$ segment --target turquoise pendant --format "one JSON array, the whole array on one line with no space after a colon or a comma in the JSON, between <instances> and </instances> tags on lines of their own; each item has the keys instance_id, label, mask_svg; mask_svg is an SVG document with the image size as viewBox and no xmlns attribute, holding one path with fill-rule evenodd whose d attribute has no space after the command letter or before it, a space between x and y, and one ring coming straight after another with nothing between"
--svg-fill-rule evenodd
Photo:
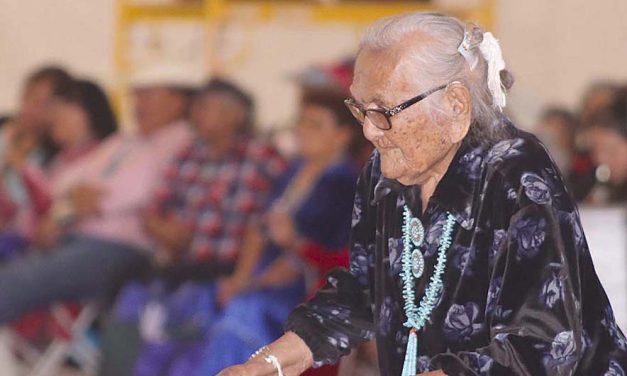
<instances>
[{"instance_id":1,"label":"turquoise pendant","mask_svg":"<svg viewBox=\"0 0 627 376\"><path fill-rule=\"evenodd\" d=\"M412 273L414 277L414 278L418 279L419 278L423 275L425 264L424 257L421 251L417 249L415 249L412 253L411 257L412 265Z\"/></svg>"},{"instance_id":2,"label":"turquoise pendant","mask_svg":"<svg viewBox=\"0 0 627 376\"><path fill-rule=\"evenodd\" d=\"M446 252L451 246L455 219L452 214L447 213L447 218L440 241L437 260L431 277L418 307L415 302L416 297L414 291L416 279L423 275L425 267L424 256L417 247L421 246L424 240L425 232L421 222L416 218L412 218L409 208L405 205L403 213L403 239L402 270L400 274L403 284L404 309L407 319L403 326L410 328L405 358L401 376L416 376L418 351L417 331L425 327L429 321L431 314L438 303L439 294L443 287L442 276L445 271L447 260Z\"/></svg>"},{"instance_id":3,"label":"turquoise pendant","mask_svg":"<svg viewBox=\"0 0 627 376\"><path fill-rule=\"evenodd\" d=\"M415 247L419 247L423 244L425 231L424 227L419 219L414 217L415 218L411 218L409 225L410 230L410 234L411 240Z\"/></svg>"},{"instance_id":4,"label":"turquoise pendant","mask_svg":"<svg viewBox=\"0 0 627 376\"><path fill-rule=\"evenodd\" d=\"M417 376L417 355L418 351L416 329L411 329L409 334L406 352L404 363L401 376Z\"/></svg>"}]
</instances>

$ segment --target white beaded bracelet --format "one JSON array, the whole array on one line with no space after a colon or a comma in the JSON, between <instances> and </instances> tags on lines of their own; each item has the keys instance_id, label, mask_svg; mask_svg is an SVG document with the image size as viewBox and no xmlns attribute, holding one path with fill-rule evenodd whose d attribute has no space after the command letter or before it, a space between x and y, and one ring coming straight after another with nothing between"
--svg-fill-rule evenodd
<instances>
[{"instance_id":1,"label":"white beaded bracelet","mask_svg":"<svg viewBox=\"0 0 627 376\"><path fill-rule=\"evenodd\" d=\"M284 376L281 365L279 362L277 357L273 355L269 355L264 358L264 359L267 363L272 364L277 371L278 372L278 376Z\"/></svg>"},{"instance_id":2,"label":"white beaded bracelet","mask_svg":"<svg viewBox=\"0 0 627 376\"><path fill-rule=\"evenodd\" d=\"M251 355L250 359L252 359L258 356L259 355L264 355L264 359L267 363L272 364L275 369L277 370L278 374L278 376L284 376L281 365L277 357L271 354L270 350L268 346L264 346L259 349L252 355Z\"/></svg>"},{"instance_id":3,"label":"white beaded bracelet","mask_svg":"<svg viewBox=\"0 0 627 376\"><path fill-rule=\"evenodd\" d=\"M249 359L252 359L256 357L261 354L266 353L267 355L271 355L270 351L268 346L262 346L262 347L258 349L255 353L251 355Z\"/></svg>"}]
</instances>

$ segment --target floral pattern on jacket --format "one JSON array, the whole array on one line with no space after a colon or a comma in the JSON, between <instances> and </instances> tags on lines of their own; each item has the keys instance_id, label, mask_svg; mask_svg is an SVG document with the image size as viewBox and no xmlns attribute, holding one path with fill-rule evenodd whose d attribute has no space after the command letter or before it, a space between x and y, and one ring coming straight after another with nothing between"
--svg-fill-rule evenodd
<instances>
[{"instance_id":1,"label":"floral pattern on jacket","mask_svg":"<svg viewBox=\"0 0 627 376\"><path fill-rule=\"evenodd\" d=\"M407 340L399 267L402 233L402 212L405 203L422 222L427 235L421 249L425 256L425 273L415 284L416 298L421 299L436 262L443 222L450 212L456 221L443 280L444 287L427 326L418 333L418 373L441 369L448 375L624 375L627 367L627 341L616 323L608 300L595 272L576 208L553 162L540 142L532 135L515 128L507 119L502 119L503 136L497 141L477 146L464 142L423 212L419 186L405 186L381 176L379 155L375 152L364 169L358 183L352 227L350 269L336 269L328 275L329 282L311 301L296 308L285 327L300 336L312 350L316 366L335 362L362 341L377 338L380 374L395 376L401 373Z\"/></svg>"}]
</instances>

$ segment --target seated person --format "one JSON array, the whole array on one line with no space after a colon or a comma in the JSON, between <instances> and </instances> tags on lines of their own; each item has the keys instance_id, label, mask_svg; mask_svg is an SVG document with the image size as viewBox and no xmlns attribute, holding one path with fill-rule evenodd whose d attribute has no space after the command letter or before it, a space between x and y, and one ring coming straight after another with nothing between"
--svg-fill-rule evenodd
<instances>
[{"instance_id":1,"label":"seated person","mask_svg":"<svg viewBox=\"0 0 627 376\"><path fill-rule=\"evenodd\" d=\"M213 323L204 346L201 365L194 375L214 375L226 367L246 360L260 346L281 336L283 323L291 309L304 300L306 292L302 281L310 256L311 243L318 244L329 250L341 250L347 245L352 215L352 202L358 172L347 152L358 126L343 103L343 96L318 91L304 96L297 129L297 142L300 156L290 167L275 189L272 206L266 216L264 225L253 229L248 233L236 271L219 286L218 297L223 309L217 321ZM328 257L333 258L335 254L329 253Z\"/></svg>"},{"instance_id":2,"label":"seated person","mask_svg":"<svg viewBox=\"0 0 627 376\"><path fill-rule=\"evenodd\" d=\"M243 235L265 208L272 186L285 169L286 163L268 144L252 137L253 113L253 100L241 89L225 80L213 79L201 90L192 104L191 121L195 128L195 141L179 155L167 170L160 189L156 193L156 198L143 218L146 231L156 240L156 275L127 284L122 290L114 308L113 317L106 329L103 360L100 375L124 375L132 373L150 375L166 373L168 367L177 368L184 357L193 355L193 349L203 337L215 311L214 286L212 280L232 270L242 245ZM138 354L139 360L135 368L134 361ZM140 329L141 324L141 338L136 337ZM115 338L124 338L117 343ZM192 280L181 284L186 279Z\"/></svg>"},{"instance_id":3,"label":"seated person","mask_svg":"<svg viewBox=\"0 0 627 376\"><path fill-rule=\"evenodd\" d=\"M117 130L117 122L112 108L104 91L96 84L88 80L76 80L72 84L54 92L48 110L48 117L50 125L50 139L58 150L57 154L51 161L46 171L48 190L52 197L61 201L62 191L57 180L63 173L88 156L105 139ZM53 205L52 212L47 214L40 222L35 230L35 242L38 247L52 247L59 236L54 231L60 228L54 223L55 215L61 215L62 208L57 205Z\"/></svg>"},{"instance_id":4,"label":"seated person","mask_svg":"<svg viewBox=\"0 0 627 376\"><path fill-rule=\"evenodd\" d=\"M144 232L141 216L149 197L171 157L189 141L190 133L184 120L188 101L186 91L165 76L155 77L151 84L145 82L134 90L136 116L139 129L136 135L118 134L112 136L87 157L58 176L58 194L55 205L64 205L67 209L59 222L65 235L54 247L44 254L6 264L0 267L0 323L8 323L28 311L60 301L104 298L123 279L136 268L146 264L152 243L150 236Z\"/></svg>"},{"instance_id":5,"label":"seated person","mask_svg":"<svg viewBox=\"0 0 627 376\"><path fill-rule=\"evenodd\" d=\"M606 205L610 204L619 205L627 203L627 86L616 92L614 99L606 109L595 117L584 131L586 144L590 151L593 163L596 167L593 184L589 185L588 194L586 198L586 202L599 205Z\"/></svg>"},{"instance_id":6,"label":"seated person","mask_svg":"<svg viewBox=\"0 0 627 376\"><path fill-rule=\"evenodd\" d=\"M27 154L29 160L39 166L46 166L55 153L56 149L48 136L49 125L47 110L53 93L60 90L64 90L72 83L72 78L63 68L56 66L42 66L28 76L23 86L18 110L15 114L4 116L0 124L1 128L0 135L0 153L3 153L10 144L14 133L28 134L32 141L32 145Z\"/></svg>"},{"instance_id":7,"label":"seated person","mask_svg":"<svg viewBox=\"0 0 627 376\"><path fill-rule=\"evenodd\" d=\"M50 202L41 170L54 153L54 149L47 136L48 127L47 110L53 92L67 88L72 80L64 69L52 66L46 66L32 73L25 82L19 108L14 116L6 116L3 121L0 136L0 261L5 261L21 253L28 247L34 222L48 210Z\"/></svg>"},{"instance_id":8,"label":"seated person","mask_svg":"<svg viewBox=\"0 0 627 376\"><path fill-rule=\"evenodd\" d=\"M105 94L97 84L87 80L78 80L56 90L53 94L48 106L48 116L50 127L51 139L58 150L56 156L52 159L46 172L46 195L56 197L54 193L57 186L55 177L59 175L88 156L90 151L94 150L99 143L117 129L117 123L113 111ZM55 210L49 210L33 222L24 237L35 249L42 250L53 247L59 238L58 227L55 222ZM38 344L45 344L50 337L50 328L55 319L49 315L46 310L26 315L13 326L23 337L33 340ZM33 168L28 169L24 168L22 172L25 181L37 181L33 175L40 172ZM4 241L7 235L3 233L0 237L0 241Z\"/></svg>"}]
</instances>

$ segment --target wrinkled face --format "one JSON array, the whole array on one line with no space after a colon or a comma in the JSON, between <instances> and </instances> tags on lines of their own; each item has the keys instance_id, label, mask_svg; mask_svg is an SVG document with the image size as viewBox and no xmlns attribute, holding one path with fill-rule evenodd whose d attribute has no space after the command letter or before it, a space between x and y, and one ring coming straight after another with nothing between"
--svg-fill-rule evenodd
<instances>
[{"instance_id":1,"label":"wrinkled face","mask_svg":"<svg viewBox=\"0 0 627 376\"><path fill-rule=\"evenodd\" d=\"M89 121L86 113L79 105L58 100L52 100L48 112L48 117L50 124L50 134L54 143L63 149L69 148L77 146L91 137L89 126Z\"/></svg>"},{"instance_id":2,"label":"wrinkled face","mask_svg":"<svg viewBox=\"0 0 627 376\"><path fill-rule=\"evenodd\" d=\"M375 145L381 156L381 172L385 177L397 180L403 184L419 184L430 171L449 154L451 150L460 139L457 134L452 138L453 124L440 114L430 116L427 110L427 102L445 101L448 89L435 93L391 118L392 129L385 131L378 129L367 118L363 125L363 131L366 138ZM410 64L411 60L403 56L403 52L386 51L382 52L365 49L360 53L356 62L354 80L350 90L354 100L367 108L384 108L389 109L415 96L432 88L426 84L420 82L420 68ZM440 106L446 110L448 106ZM443 82L434 86L447 83ZM469 118L465 120L469 123Z\"/></svg>"},{"instance_id":3,"label":"wrinkled face","mask_svg":"<svg viewBox=\"0 0 627 376\"><path fill-rule=\"evenodd\" d=\"M302 108L297 129L297 141L299 148L300 154L307 159L312 160L316 160L325 159L345 152L351 136L350 129L339 125L336 117L332 111L322 106L311 104L307 104Z\"/></svg>"},{"instance_id":4,"label":"wrinkled face","mask_svg":"<svg viewBox=\"0 0 627 376\"><path fill-rule=\"evenodd\" d=\"M594 162L599 165L603 164L608 166L610 170L610 183L617 185L621 184L627 180L627 139L614 130L599 127L593 128L587 133L587 140Z\"/></svg>"},{"instance_id":5,"label":"wrinkled face","mask_svg":"<svg viewBox=\"0 0 627 376\"><path fill-rule=\"evenodd\" d=\"M209 142L215 139L222 139L234 136L239 127L241 126L246 116L246 110L240 102L229 94L217 92L211 92L202 95L193 102L191 116L192 122L196 128L200 137Z\"/></svg>"}]
</instances>

